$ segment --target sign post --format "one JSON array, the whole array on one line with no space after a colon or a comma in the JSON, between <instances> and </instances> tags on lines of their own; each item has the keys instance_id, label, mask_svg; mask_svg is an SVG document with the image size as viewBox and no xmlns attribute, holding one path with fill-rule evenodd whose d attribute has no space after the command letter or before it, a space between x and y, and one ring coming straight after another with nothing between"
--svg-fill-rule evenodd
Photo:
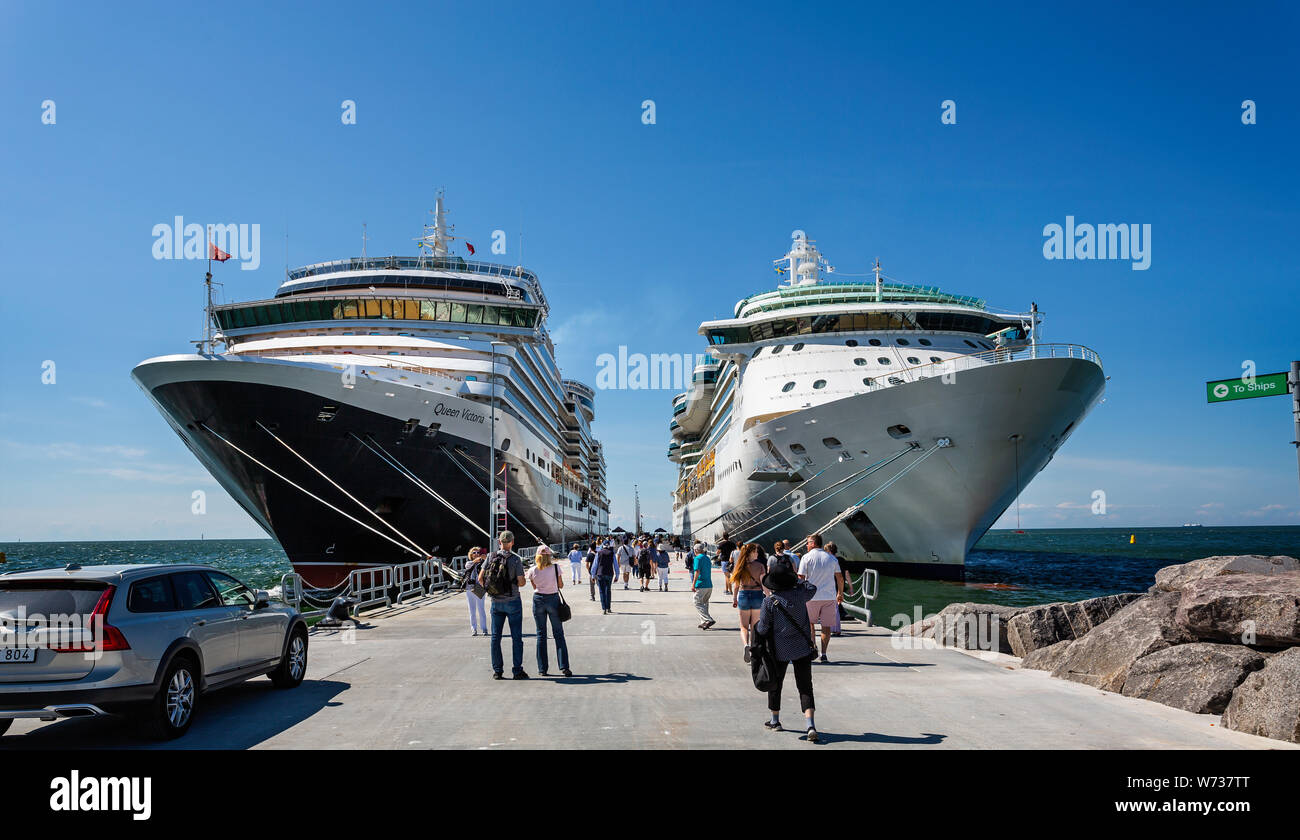
<instances>
[{"instance_id":1,"label":"sign post","mask_svg":"<svg viewBox=\"0 0 1300 840\"><path fill-rule=\"evenodd\" d=\"M1293 445L1296 446L1298 467L1300 467L1300 361L1292 361L1290 371L1256 376L1249 379L1244 377L1206 382L1207 403L1218 403L1260 397L1291 394L1295 427Z\"/></svg>"}]
</instances>

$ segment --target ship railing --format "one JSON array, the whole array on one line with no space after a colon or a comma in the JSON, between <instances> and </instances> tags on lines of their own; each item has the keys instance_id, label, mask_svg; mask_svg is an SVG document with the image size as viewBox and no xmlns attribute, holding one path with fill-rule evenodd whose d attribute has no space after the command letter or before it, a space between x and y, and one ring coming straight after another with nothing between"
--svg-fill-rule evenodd
<instances>
[{"instance_id":1,"label":"ship railing","mask_svg":"<svg viewBox=\"0 0 1300 840\"><path fill-rule=\"evenodd\" d=\"M380 604L392 606L393 566L377 566L353 570L350 574L347 594L356 600L355 609L359 610Z\"/></svg>"},{"instance_id":2,"label":"ship railing","mask_svg":"<svg viewBox=\"0 0 1300 840\"><path fill-rule=\"evenodd\" d=\"M843 606L847 612L856 615L864 620L869 627L872 623L871 602L879 596L879 574L877 570L868 568L864 570L854 590L854 597L861 595L863 604L860 605L850 602L846 596ZM851 572L847 577L851 580Z\"/></svg>"},{"instance_id":3,"label":"ship railing","mask_svg":"<svg viewBox=\"0 0 1300 840\"><path fill-rule=\"evenodd\" d=\"M396 270L423 270L464 272L521 279L536 282L537 278L533 272L521 267L475 260L468 260L453 256L443 257L391 257L353 258L320 263L288 271L288 280L293 281L319 275L345 271Z\"/></svg>"},{"instance_id":4,"label":"ship railing","mask_svg":"<svg viewBox=\"0 0 1300 840\"><path fill-rule=\"evenodd\" d=\"M985 368L991 365L1040 359L1072 358L1091 362L1101 368L1102 364L1099 354L1086 346L1073 344L1040 344L1023 345L978 352L913 366L875 376L871 385L867 386L868 392L934 377L954 377L961 371Z\"/></svg>"}]
</instances>

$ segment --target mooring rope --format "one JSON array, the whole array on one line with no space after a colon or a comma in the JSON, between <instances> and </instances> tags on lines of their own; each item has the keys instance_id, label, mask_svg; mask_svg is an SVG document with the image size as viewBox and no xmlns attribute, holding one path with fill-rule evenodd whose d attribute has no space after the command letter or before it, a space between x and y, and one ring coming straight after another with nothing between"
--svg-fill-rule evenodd
<instances>
[{"instance_id":1,"label":"mooring rope","mask_svg":"<svg viewBox=\"0 0 1300 840\"><path fill-rule=\"evenodd\" d=\"M487 488L454 457L453 451L449 451L446 446L439 444L440 448L452 463L481 490L491 498L491 491ZM533 531L515 514L510 512L507 507L507 515L512 518L526 531L538 541L539 545L547 543L540 536ZM539 510L544 514L550 516L548 512L539 506ZM481 467L481 465L471 459L471 463Z\"/></svg>"},{"instance_id":2,"label":"mooring rope","mask_svg":"<svg viewBox=\"0 0 1300 840\"><path fill-rule=\"evenodd\" d=\"M850 506L830 521L815 533L819 535L854 513L879 496L914 468L924 461L932 454L940 448L940 444L936 443L882 485L875 491L855 504Z\"/></svg>"},{"instance_id":3,"label":"mooring rope","mask_svg":"<svg viewBox=\"0 0 1300 840\"><path fill-rule=\"evenodd\" d=\"M372 439L369 443L353 433L348 433L355 439L415 484L481 533L490 539L490 534L475 522L450 503L410 470L393 457L380 445Z\"/></svg>"}]
</instances>

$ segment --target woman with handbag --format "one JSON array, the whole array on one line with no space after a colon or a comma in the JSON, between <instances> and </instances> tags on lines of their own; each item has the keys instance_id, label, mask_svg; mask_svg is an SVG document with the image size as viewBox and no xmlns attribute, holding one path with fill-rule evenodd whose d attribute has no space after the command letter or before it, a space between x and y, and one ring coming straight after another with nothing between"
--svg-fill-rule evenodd
<instances>
[{"instance_id":1,"label":"woman with handbag","mask_svg":"<svg viewBox=\"0 0 1300 840\"><path fill-rule=\"evenodd\" d=\"M466 593L471 619L472 636L478 636L480 631L486 636L490 632L484 600L485 590L478 581L478 576L485 558L485 550L475 547L470 550L461 583Z\"/></svg>"},{"instance_id":2,"label":"woman with handbag","mask_svg":"<svg viewBox=\"0 0 1300 840\"><path fill-rule=\"evenodd\" d=\"M772 731L782 731L779 717L782 687L787 667L792 664L802 710L806 719L806 739L815 744L819 739L814 720L814 703L812 679L812 663L817 650L812 641L812 630L806 605L816 593L815 587L799 578L787 564L782 563L763 577L761 584L772 593L764 599L753 633L764 638L761 647L751 634L751 643L762 655L756 655L753 666L756 686L760 684L759 671L765 672L761 681L766 689L771 718L763 724Z\"/></svg>"},{"instance_id":3,"label":"woman with handbag","mask_svg":"<svg viewBox=\"0 0 1300 840\"><path fill-rule=\"evenodd\" d=\"M548 676L547 623L548 617L554 635L558 659L561 671L566 678L572 676L569 666L568 652L562 624L568 618L569 610L560 591L563 587L563 576L549 547L544 545L538 548L533 567L525 575L535 591L532 607L536 630L536 650L538 669L541 676Z\"/></svg>"},{"instance_id":4,"label":"woman with handbag","mask_svg":"<svg viewBox=\"0 0 1300 840\"><path fill-rule=\"evenodd\" d=\"M741 638L744 649L744 662L751 663L751 650L750 646L751 628L758 619L764 599L762 581L765 575L766 565L759 558L760 546L755 543L746 543L737 549L738 555L729 582L732 586L733 606L738 608Z\"/></svg>"}]
</instances>

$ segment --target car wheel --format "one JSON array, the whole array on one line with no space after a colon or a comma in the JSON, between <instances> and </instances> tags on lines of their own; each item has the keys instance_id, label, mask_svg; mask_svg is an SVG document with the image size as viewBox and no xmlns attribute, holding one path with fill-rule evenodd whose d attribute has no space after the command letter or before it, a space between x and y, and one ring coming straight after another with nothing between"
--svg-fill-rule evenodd
<instances>
[{"instance_id":1,"label":"car wheel","mask_svg":"<svg viewBox=\"0 0 1300 840\"><path fill-rule=\"evenodd\" d=\"M10 719L0 719L0 736L3 736L11 726L14 720Z\"/></svg>"},{"instance_id":2,"label":"car wheel","mask_svg":"<svg viewBox=\"0 0 1300 840\"><path fill-rule=\"evenodd\" d=\"M280 664L270 675L272 681L275 687L281 689L294 688L301 684L305 676L308 656L308 638L305 629L299 627L293 631Z\"/></svg>"},{"instance_id":3,"label":"car wheel","mask_svg":"<svg viewBox=\"0 0 1300 840\"><path fill-rule=\"evenodd\" d=\"M157 739L175 739L185 734L192 723L197 710L199 694L197 670L192 659L182 656L173 660L165 672L160 691L150 704L142 720L147 733Z\"/></svg>"}]
</instances>

